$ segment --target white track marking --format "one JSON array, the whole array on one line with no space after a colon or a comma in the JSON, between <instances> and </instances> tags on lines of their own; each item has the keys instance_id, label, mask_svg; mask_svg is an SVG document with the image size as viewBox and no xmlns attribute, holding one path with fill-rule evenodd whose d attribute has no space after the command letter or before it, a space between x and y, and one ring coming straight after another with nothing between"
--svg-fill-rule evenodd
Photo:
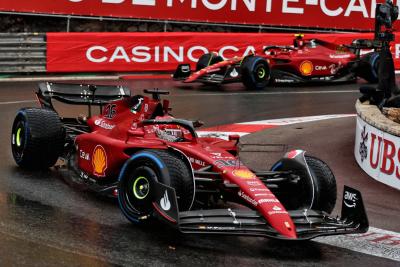
<instances>
[{"instance_id":1,"label":"white track marking","mask_svg":"<svg viewBox=\"0 0 400 267\"><path fill-rule=\"evenodd\" d=\"M187 94L173 95L171 96L178 97L185 97L190 96L188 97L205 96L234 96L255 95L271 95L302 94L326 94L347 93L359 93L359 90L325 90L321 91L287 91L265 92L247 92L230 93L226 92L222 93L209 93Z\"/></svg>"},{"instance_id":2,"label":"white track marking","mask_svg":"<svg viewBox=\"0 0 400 267\"><path fill-rule=\"evenodd\" d=\"M350 117L354 117L357 115L355 114L334 114L330 115L322 115L314 116L296 117L277 119L265 120L248 122L238 123L236 124L247 125L278 125L282 126L285 125L289 125L299 123L303 123L316 121L332 119Z\"/></svg>"},{"instance_id":3,"label":"white track marking","mask_svg":"<svg viewBox=\"0 0 400 267\"><path fill-rule=\"evenodd\" d=\"M226 125L222 125L218 127L211 127L216 130L208 130L206 127L204 130L200 130L196 131L200 137L214 137L223 139L228 140L230 135L239 135L240 137L266 129L265 125L266 126L275 126L273 127L289 125L300 123L312 122L324 120L335 119L340 118L355 117L357 114L333 114L331 115L308 116L302 117L297 117L265 120L248 122L237 123ZM228 131L226 130L233 127L236 131ZM249 126L254 126L250 131ZM221 128L219 130L215 128Z\"/></svg>"},{"instance_id":4,"label":"white track marking","mask_svg":"<svg viewBox=\"0 0 400 267\"><path fill-rule=\"evenodd\" d=\"M36 100L22 100L20 101L12 101L4 102L0 102L0 105L4 105L15 104L28 103L32 103L38 101Z\"/></svg>"},{"instance_id":5,"label":"white track marking","mask_svg":"<svg viewBox=\"0 0 400 267\"><path fill-rule=\"evenodd\" d=\"M384 230L372 227L370 227L368 232L364 234L344 235L320 237L313 240L317 242L334 246L366 254L385 258L393 260L400 262L400 233Z\"/></svg>"}]
</instances>

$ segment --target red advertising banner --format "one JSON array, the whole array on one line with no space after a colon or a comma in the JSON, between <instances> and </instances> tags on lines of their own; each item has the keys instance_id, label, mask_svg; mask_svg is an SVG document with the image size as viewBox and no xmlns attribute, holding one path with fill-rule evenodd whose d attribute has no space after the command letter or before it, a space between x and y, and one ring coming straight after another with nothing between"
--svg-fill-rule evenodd
<instances>
[{"instance_id":1,"label":"red advertising banner","mask_svg":"<svg viewBox=\"0 0 400 267\"><path fill-rule=\"evenodd\" d=\"M190 21L218 23L245 24L276 26L311 27L318 28L341 29L370 30L374 29L375 4L386 0L284 0L277 1L267 0L35 0L0 0L0 11L58 14L71 15L99 16L164 20ZM394 0L399 6L400 0Z\"/></svg>"},{"instance_id":2,"label":"red advertising banner","mask_svg":"<svg viewBox=\"0 0 400 267\"><path fill-rule=\"evenodd\" d=\"M191 63L193 67L201 55L210 51L215 51L225 58L236 56L242 56L254 51L261 55L264 46L271 45L292 45L294 34L258 34L228 33L224 34L218 33L48 33L47 38L47 72L54 72L128 71L174 71L179 63ZM355 33L351 34L307 34L305 38L316 38L339 44L350 44L354 39L365 38L373 38L372 34L367 33L361 34ZM395 60L396 68L400 70L400 33L392 50Z\"/></svg>"}]
</instances>

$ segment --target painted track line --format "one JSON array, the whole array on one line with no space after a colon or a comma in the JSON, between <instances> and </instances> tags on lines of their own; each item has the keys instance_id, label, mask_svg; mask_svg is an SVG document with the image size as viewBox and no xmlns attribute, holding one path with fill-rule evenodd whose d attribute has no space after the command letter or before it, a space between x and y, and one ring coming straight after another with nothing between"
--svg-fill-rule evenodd
<instances>
[{"instance_id":1,"label":"painted track line","mask_svg":"<svg viewBox=\"0 0 400 267\"><path fill-rule=\"evenodd\" d=\"M4 105L17 104L26 103L30 103L37 102L37 100L22 100L20 101L12 101L4 102L0 102L0 105Z\"/></svg>"},{"instance_id":2,"label":"painted track line","mask_svg":"<svg viewBox=\"0 0 400 267\"><path fill-rule=\"evenodd\" d=\"M189 97L198 96L233 96L254 95L275 95L296 94L294 95L301 94L326 94L347 93L359 93L359 90L322 90L320 91L287 91L265 92L257 92L235 93L230 93L226 92L220 93L203 93L193 94L175 95L172 96L176 97L184 97L191 96Z\"/></svg>"},{"instance_id":3,"label":"painted track line","mask_svg":"<svg viewBox=\"0 0 400 267\"><path fill-rule=\"evenodd\" d=\"M384 230L372 227L370 227L368 232L364 234L340 235L336 236L320 237L314 239L314 241L325 244L347 249L353 251L366 254L393 260L400 262L400 233Z\"/></svg>"}]
</instances>

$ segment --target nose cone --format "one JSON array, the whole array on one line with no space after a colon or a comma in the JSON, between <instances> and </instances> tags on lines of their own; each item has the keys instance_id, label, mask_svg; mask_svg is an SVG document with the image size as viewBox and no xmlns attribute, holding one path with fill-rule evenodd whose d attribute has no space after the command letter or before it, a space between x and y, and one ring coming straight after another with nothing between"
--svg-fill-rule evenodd
<instances>
[{"instance_id":1,"label":"nose cone","mask_svg":"<svg viewBox=\"0 0 400 267\"><path fill-rule=\"evenodd\" d=\"M276 229L281 235L290 239L297 239L296 227L295 226L292 220L288 214L281 214L277 215L271 215L269 221L272 227Z\"/></svg>"}]
</instances>

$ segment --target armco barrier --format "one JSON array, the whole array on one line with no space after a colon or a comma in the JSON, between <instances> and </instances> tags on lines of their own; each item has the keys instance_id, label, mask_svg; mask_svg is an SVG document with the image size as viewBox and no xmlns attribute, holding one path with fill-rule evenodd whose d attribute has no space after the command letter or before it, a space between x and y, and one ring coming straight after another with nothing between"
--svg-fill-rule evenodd
<instances>
[{"instance_id":1,"label":"armco barrier","mask_svg":"<svg viewBox=\"0 0 400 267\"><path fill-rule=\"evenodd\" d=\"M46 72L46 34L16 34L0 33L0 73L11 73L34 72Z\"/></svg>"},{"instance_id":2,"label":"armco barrier","mask_svg":"<svg viewBox=\"0 0 400 267\"><path fill-rule=\"evenodd\" d=\"M371 177L383 183L400 190L400 125L386 118L377 107L373 105L363 104L357 101L356 106L357 114L357 118L355 142L354 152L355 158L360 167Z\"/></svg>"}]
</instances>

